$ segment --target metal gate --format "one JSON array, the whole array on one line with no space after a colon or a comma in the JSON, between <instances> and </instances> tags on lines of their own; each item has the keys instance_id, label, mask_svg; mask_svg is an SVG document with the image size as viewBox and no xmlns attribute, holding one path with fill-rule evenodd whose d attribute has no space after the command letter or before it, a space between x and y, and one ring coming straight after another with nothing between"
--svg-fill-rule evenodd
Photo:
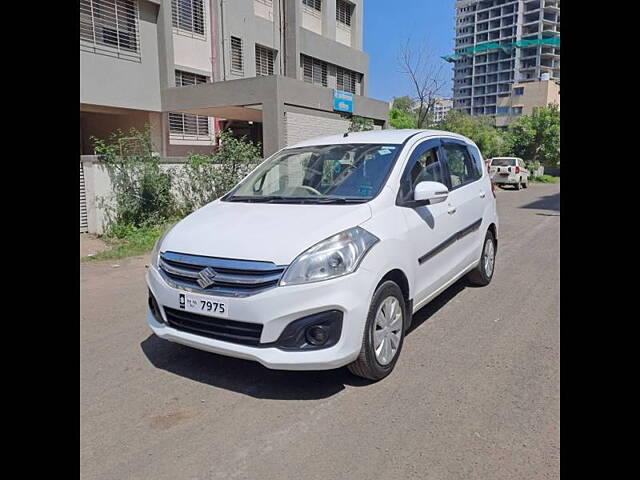
<instances>
[{"instance_id":1,"label":"metal gate","mask_svg":"<svg viewBox=\"0 0 640 480\"><path fill-rule=\"evenodd\" d=\"M87 206L85 182L83 166L82 162L80 162L80 233L84 233L88 232Z\"/></svg>"}]
</instances>

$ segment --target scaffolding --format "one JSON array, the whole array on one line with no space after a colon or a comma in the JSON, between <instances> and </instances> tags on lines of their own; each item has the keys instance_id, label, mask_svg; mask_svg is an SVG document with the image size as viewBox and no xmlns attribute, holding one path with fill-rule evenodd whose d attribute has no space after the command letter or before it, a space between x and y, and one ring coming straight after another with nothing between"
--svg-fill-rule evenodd
<instances>
[{"instance_id":1,"label":"scaffolding","mask_svg":"<svg viewBox=\"0 0 640 480\"><path fill-rule=\"evenodd\" d=\"M515 48L525 48L533 46L544 45L560 47L560 36L552 37L533 39L521 40L514 42L504 43L494 42L490 42L479 44L475 46L465 48L463 51L453 55L448 55L440 57L448 62L452 63L464 58L470 57L477 53L498 50L508 53Z\"/></svg>"}]
</instances>

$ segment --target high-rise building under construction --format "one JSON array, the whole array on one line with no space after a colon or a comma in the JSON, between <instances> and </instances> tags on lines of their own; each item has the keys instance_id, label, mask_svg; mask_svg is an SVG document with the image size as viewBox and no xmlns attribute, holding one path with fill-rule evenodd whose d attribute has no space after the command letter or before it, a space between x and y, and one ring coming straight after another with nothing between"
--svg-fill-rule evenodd
<instances>
[{"instance_id":1,"label":"high-rise building under construction","mask_svg":"<svg viewBox=\"0 0 640 480\"><path fill-rule=\"evenodd\" d=\"M502 98L511 96L514 83L549 81L560 82L560 0L457 0L455 4L456 13L454 54L442 58L454 64L453 108L474 115L499 115L498 108Z\"/></svg>"}]
</instances>

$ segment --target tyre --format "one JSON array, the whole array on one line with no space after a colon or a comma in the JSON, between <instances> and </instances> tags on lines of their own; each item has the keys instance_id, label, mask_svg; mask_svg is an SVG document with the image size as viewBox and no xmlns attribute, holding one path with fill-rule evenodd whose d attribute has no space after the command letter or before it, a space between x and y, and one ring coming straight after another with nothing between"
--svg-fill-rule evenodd
<instances>
[{"instance_id":1,"label":"tyre","mask_svg":"<svg viewBox=\"0 0 640 480\"><path fill-rule=\"evenodd\" d=\"M521 188L521 179L515 184L515 188L516 190L520 190Z\"/></svg>"},{"instance_id":2,"label":"tyre","mask_svg":"<svg viewBox=\"0 0 640 480\"><path fill-rule=\"evenodd\" d=\"M467 274L467 280L472 284L478 286L485 286L490 283L494 272L495 266L496 245L495 238L491 230L488 230L485 237L481 258L476 268Z\"/></svg>"},{"instance_id":3,"label":"tyre","mask_svg":"<svg viewBox=\"0 0 640 480\"><path fill-rule=\"evenodd\" d=\"M349 371L357 376L376 381L388 376L394 368L401 351L404 339L405 331L406 306L402 292L399 286L394 281L386 281L378 287L373 296L369 310L363 336L361 350L357 359L348 366Z\"/></svg>"},{"instance_id":4,"label":"tyre","mask_svg":"<svg viewBox=\"0 0 640 480\"><path fill-rule=\"evenodd\" d=\"M528 177L523 184L523 186L522 184L523 188L528 188Z\"/></svg>"}]
</instances>

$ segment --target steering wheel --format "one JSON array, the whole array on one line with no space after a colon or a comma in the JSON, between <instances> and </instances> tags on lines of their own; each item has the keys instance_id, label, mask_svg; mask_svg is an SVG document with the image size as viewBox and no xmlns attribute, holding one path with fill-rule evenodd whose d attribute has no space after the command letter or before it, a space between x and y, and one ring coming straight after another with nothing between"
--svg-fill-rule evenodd
<instances>
[{"instance_id":1,"label":"steering wheel","mask_svg":"<svg viewBox=\"0 0 640 480\"><path fill-rule=\"evenodd\" d=\"M317 190L314 188L307 185L300 185L296 187L295 190L302 189L303 189L312 193L318 196L322 196L322 193L321 193Z\"/></svg>"}]
</instances>

